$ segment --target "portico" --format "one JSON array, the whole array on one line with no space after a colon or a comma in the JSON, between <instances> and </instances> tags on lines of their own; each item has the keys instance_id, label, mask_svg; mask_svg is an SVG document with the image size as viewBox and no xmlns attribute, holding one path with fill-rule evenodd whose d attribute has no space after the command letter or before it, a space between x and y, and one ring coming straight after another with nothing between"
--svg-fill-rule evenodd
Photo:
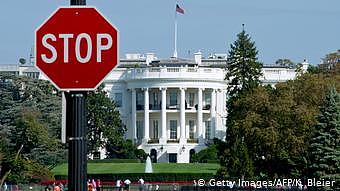
<instances>
[{"instance_id":1,"label":"portico","mask_svg":"<svg viewBox=\"0 0 340 191\"><path fill-rule=\"evenodd\" d=\"M161 144L174 143L182 144L193 143L204 143L203 139L211 139L215 137L216 115L216 93L217 89L211 88L183 87L176 88L172 87L162 87L154 88L145 87L141 88L131 88L131 121L132 131L131 135L133 140L141 140L143 144L153 144L157 143Z\"/></svg>"}]
</instances>

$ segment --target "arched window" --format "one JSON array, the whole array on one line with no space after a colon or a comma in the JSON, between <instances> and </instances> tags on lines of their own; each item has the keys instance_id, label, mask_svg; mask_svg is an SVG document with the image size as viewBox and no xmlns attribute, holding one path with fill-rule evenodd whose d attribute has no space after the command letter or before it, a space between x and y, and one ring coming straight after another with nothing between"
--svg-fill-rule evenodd
<instances>
[{"instance_id":1,"label":"arched window","mask_svg":"<svg viewBox=\"0 0 340 191\"><path fill-rule=\"evenodd\" d=\"M193 149L192 148L189 152L189 160L191 164L193 161L193 155L197 152Z\"/></svg>"},{"instance_id":2,"label":"arched window","mask_svg":"<svg viewBox=\"0 0 340 191\"><path fill-rule=\"evenodd\" d=\"M156 149L151 149L150 154L151 162L153 163L157 163L157 153Z\"/></svg>"}]
</instances>

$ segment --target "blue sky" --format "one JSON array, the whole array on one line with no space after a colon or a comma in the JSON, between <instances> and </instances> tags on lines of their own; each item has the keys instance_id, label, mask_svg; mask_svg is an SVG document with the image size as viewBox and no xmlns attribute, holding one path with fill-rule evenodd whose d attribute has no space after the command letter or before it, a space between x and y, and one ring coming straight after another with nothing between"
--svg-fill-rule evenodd
<instances>
[{"instance_id":1,"label":"blue sky","mask_svg":"<svg viewBox=\"0 0 340 191\"><path fill-rule=\"evenodd\" d=\"M310 63L317 64L324 55L340 48L340 0L334 0L212 0L180 0L179 4L185 11L185 15L178 15L178 56L185 58L192 57L193 52L201 50L206 57L211 53L226 53L229 49L231 43L236 40L236 36L242 29L242 23L246 24L245 28L255 42L259 52L259 59L266 64L274 63L278 58L288 58L296 62L300 62L306 58ZM141 53L154 52L160 58L169 58L173 53L175 0L87 0L87 4L98 8L120 31L120 58L127 53ZM1 0L0 5L0 64L15 64L21 56L27 58L34 41L34 30L59 6L69 6L69 0Z\"/></svg>"}]
</instances>

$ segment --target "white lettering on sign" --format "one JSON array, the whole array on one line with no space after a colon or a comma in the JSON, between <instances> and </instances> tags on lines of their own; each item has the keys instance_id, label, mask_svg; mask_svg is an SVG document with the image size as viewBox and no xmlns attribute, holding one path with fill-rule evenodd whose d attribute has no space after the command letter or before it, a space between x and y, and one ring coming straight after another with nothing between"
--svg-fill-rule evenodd
<instances>
[{"instance_id":1,"label":"white lettering on sign","mask_svg":"<svg viewBox=\"0 0 340 191\"><path fill-rule=\"evenodd\" d=\"M69 45L68 41L69 42L68 40L69 38L73 38L73 34L59 34L59 38L63 38L64 40L64 62L67 63L68 63L68 55L69 51L68 47Z\"/></svg>"},{"instance_id":2,"label":"white lettering on sign","mask_svg":"<svg viewBox=\"0 0 340 191\"><path fill-rule=\"evenodd\" d=\"M47 58L46 54L42 54L41 57L44 62L49 63L53 63L57 58L57 52L55 48L46 41L49 39L53 40L51 41L56 41L56 37L52 34L47 34L43 36L42 41L43 46L50 50L52 54L51 58Z\"/></svg>"},{"instance_id":3,"label":"white lettering on sign","mask_svg":"<svg viewBox=\"0 0 340 191\"><path fill-rule=\"evenodd\" d=\"M111 48L112 46L112 37L108 34L104 33L104 34L99 33L101 34L97 34L97 62L101 62L101 51L103 50L107 50ZM102 39L105 39L103 38L107 39L107 44L105 45L100 44L102 43Z\"/></svg>"},{"instance_id":4,"label":"white lettering on sign","mask_svg":"<svg viewBox=\"0 0 340 191\"><path fill-rule=\"evenodd\" d=\"M92 55L92 45L91 38L88 34L84 33L82 33L77 36L76 41L75 51L77 60L82 63L87 63L90 59ZM82 58L80 52L80 44L82 39L85 39L87 42L87 53L85 57L86 58Z\"/></svg>"},{"instance_id":5,"label":"white lettering on sign","mask_svg":"<svg viewBox=\"0 0 340 191\"><path fill-rule=\"evenodd\" d=\"M76 37L74 54L78 62L83 63L88 63L92 56L92 40L89 34L85 33L81 33ZM97 45L96 54L96 61L98 62L102 62L102 52L106 50L109 50L112 46L112 38L110 34L104 33L100 33L96 35L96 47ZM46 48L51 52L51 57L48 58L46 54L42 54L41 56L42 60L46 63L52 63L56 61L57 59L58 54L56 49L54 46L47 42L50 38L52 42L56 42L57 40L56 36L52 34L48 33L43 36L42 41L42 45ZM63 59L64 63L68 63L69 61L69 39L73 39L75 35L71 34L66 34L68 33L64 34L59 34L58 37L63 40ZM87 47L86 55L82 58L81 52L81 48L83 47ZM82 39L86 41L86 46L81 46ZM103 43L103 39L106 39L106 44L101 44Z\"/></svg>"}]
</instances>

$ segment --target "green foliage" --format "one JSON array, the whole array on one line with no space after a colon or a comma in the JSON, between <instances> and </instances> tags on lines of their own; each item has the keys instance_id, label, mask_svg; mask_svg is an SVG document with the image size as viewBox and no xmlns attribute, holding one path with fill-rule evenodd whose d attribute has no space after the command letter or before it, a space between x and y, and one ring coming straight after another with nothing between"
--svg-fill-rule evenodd
<instances>
[{"instance_id":1,"label":"green foliage","mask_svg":"<svg viewBox=\"0 0 340 191\"><path fill-rule=\"evenodd\" d=\"M39 116L38 112L27 111L23 111L20 115L16 122L16 126L15 131L10 133L14 136L12 140L15 140L15 145L19 146L20 148L20 145L24 145L23 152L26 153L30 153L33 148L37 148L41 145L48 145L49 143L49 138L47 129L37 120Z\"/></svg>"},{"instance_id":2,"label":"green foliage","mask_svg":"<svg viewBox=\"0 0 340 191\"><path fill-rule=\"evenodd\" d=\"M219 164L203 163L153 163L152 165L153 169L153 173L206 173L215 174L218 168L219 168ZM88 163L87 169L89 174L115 174L136 173L144 173L145 169L145 163ZM68 168L67 163L56 166L52 171L57 175L67 175L67 170Z\"/></svg>"},{"instance_id":3,"label":"green foliage","mask_svg":"<svg viewBox=\"0 0 340 191\"><path fill-rule=\"evenodd\" d=\"M89 160L88 163L140 163L140 160L138 159L119 159L115 158L113 159L107 159L93 160Z\"/></svg>"},{"instance_id":4,"label":"green foliage","mask_svg":"<svg viewBox=\"0 0 340 191\"><path fill-rule=\"evenodd\" d=\"M11 170L11 172L8 176L6 180L7 183L17 184L20 183L37 183L44 180L50 180L54 179L53 176L52 172L44 166L35 161L27 159L25 159L21 157L16 161L13 160L14 156L8 156L7 160L5 162L3 172L8 172L6 171Z\"/></svg>"},{"instance_id":5,"label":"green foliage","mask_svg":"<svg viewBox=\"0 0 340 191\"><path fill-rule=\"evenodd\" d=\"M311 74L317 74L321 72L320 68L317 66L309 65L307 69L307 72Z\"/></svg>"},{"instance_id":6,"label":"green foliage","mask_svg":"<svg viewBox=\"0 0 340 191\"><path fill-rule=\"evenodd\" d=\"M213 145L210 145L206 148L197 153L194 154L191 162L208 163L210 161L217 161L218 157L217 156L217 149L215 144L211 144Z\"/></svg>"},{"instance_id":7,"label":"green foliage","mask_svg":"<svg viewBox=\"0 0 340 191\"><path fill-rule=\"evenodd\" d=\"M91 153L96 152L100 148L105 148L109 146L119 146L123 144L124 140L124 134L126 129L121 120L119 112L116 108L114 103L107 95L102 86L93 92L89 92L86 102L87 112L88 144L88 152Z\"/></svg>"},{"instance_id":8,"label":"green foliage","mask_svg":"<svg viewBox=\"0 0 340 191\"><path fill-rule=\"evenodd\" d=\"M19 61L19 63L23 65L24 64L26 63L26 59L24 58L20 58Z\"/></svg>"},{"instance_id":9,"label":"green foliage","mask_svg":"<svg viewBox=\"0 0 340 191\"><path fill-rule=\"evenodd\" d=\"M226 138L226 142L217 147L222 167L219 171L219 176L239 177L248 173L248 176L252 176L251 171L257 177L300 177L307 174L308 166L308 155L309 143L314 131L314 127L317 122L315 117L320 113L319 108L330 84L336 84L340 90L340 73L335 72L326 74L305 74L299 77L295 80L277 84L275 89L268 86L264 87L257 87L250 92L241 94L231 102L232 109L227 121L228 126Z\"/></svg>"},{"instance_id":10,"label":"green foliage","mask_svg":"<svg viewBox=\"0 0 340 191\"><path fill-rule=\"evenodd\" d=\"M253 163L253 159L249 152L252 152L248 148L247 140L245 136L245 128L241 127L244 125L252 125L250 124L245 124L241 121L237 121L244 117L244 112L247 111L246 105L238 101L239 99L244 98L256 88L259 86L260 82L259 78L261 75L262 64L258 60L257 56L258 52L255 45L255 42L251 41L250 37L244 30L237 35L237 40L231 45L231 49L229 52L226 79L228 82L228 87L229 99L227 103L228 113L227 122L226 145L220 151L222 158L220 158L222 168L220 172L222 174L231 176L252 177L254 170ZM258 121L258 115L250 115L251 118Z\"/></svg>"},{"instance_id":11,"label":"green foliage","mask_svg":"<svg viewBox=\"0 0 340 191\"><path fill-rule=\"evenodd\" d=\"M0 162L1 168L0 177L8 176L6 181L21 183L30 181L34 181L35 177L42 177L41 175L51 173L45 168L53 166L64 157L63 155L64 151L61 144L57 141L60 136L61 106L61 101L60 96L55 89L49 82L42 80L36 80L25 77L19 77L1 73L0 77L0 153L1 157ZM19 154L15 154L19 151Z\"/></svg>"},{"instance_id":12,"label":"green foliage","mask_svg":"<svg viewBox=\"0 0 340 191\"><path fill-rule=\"evenodd\" d=\"M239 92L251 90L252 88L257 87L260 83L259 77L261 76L261 70L262 64L258 60L257 56L258 52L255 45L255 42L251 41L250 37L244 30L237 35L237 39L231 46L231 50L229 51L227 69L226 80L228 80L228 88L229 96L232 97L238 94Z\"/></svg>"},{"instance_id":13,"label":"green foliage","mask_svg":"<svg viewBox=\"0 0 340 191\"><path fill-rule=\"evenodd\" d=\"M113 173L109 174L89 174L87 175L89 179L99 179L102 181L109 181L124 180L129 179L135 182L136 182L141 178L148 181L153 182L177 181L190 181L202 179L207 180L209 180L214 177L214 174L210 173L128 173L118 174ZM58 180L63 180L67 179L67 175L58 175L54 177Z\"/></svg>"},{"instance_id":14,"label":"green foliage","mask_svg":"<svg viewBox=\"0 0 340 191\"><path fill-rule=\"evenodd\" d=\"M320 113L317 117L318 122L315 127L315 132L311 140L310 155L310 163L309 167L311 172L312 177L323 179L340 181L340 94L338 94L334 86L332 87L326 96L322 106L320 108Z\"/></svg>"},{"instance_id":15,"label":"green foliage","mask_svg":"<svg viewBox=\"0 0 340 191\"><path fill-rule=\"evenodd\" d=\"M134 143L130 140L125 140L120 143L121 144L112 145L110 144L107 146L108 158L127 159L138 159L144 162L147 156L147 155L144 150L140 149L138 149Z\"/></svg>"},{"instance_id":16,"label":"green foliage","mask_svg":"<svg viewBox=\"0 0 340 191\"><path fill-rule=\"evenodd\" d=\"M108 158L131 159L139 159L144 160L146 156L145 152L141 150L138 150L131 140L125 140L124 135L126 131L126 126L122 123L119 112L114 102L108 97L106 92L103 89L103 85L93 92L90 92L87 101L87 122L88 130L88 149L89 153L95 152L100 148L106 148L107 152Z\"/></svg>"},{"instance_id":17,"label":"green foliage","mask_svg":"<svg viewBox=\"0 0 340 191\"><path fill-rule=\"evenodd\" d=\"M294 62L289 59L283 58L285 59L278 59L276 62L275 60L275 64L282 66L288 67L290 68L294 68L296 65Z\"/></svg>"}]
</instances>

